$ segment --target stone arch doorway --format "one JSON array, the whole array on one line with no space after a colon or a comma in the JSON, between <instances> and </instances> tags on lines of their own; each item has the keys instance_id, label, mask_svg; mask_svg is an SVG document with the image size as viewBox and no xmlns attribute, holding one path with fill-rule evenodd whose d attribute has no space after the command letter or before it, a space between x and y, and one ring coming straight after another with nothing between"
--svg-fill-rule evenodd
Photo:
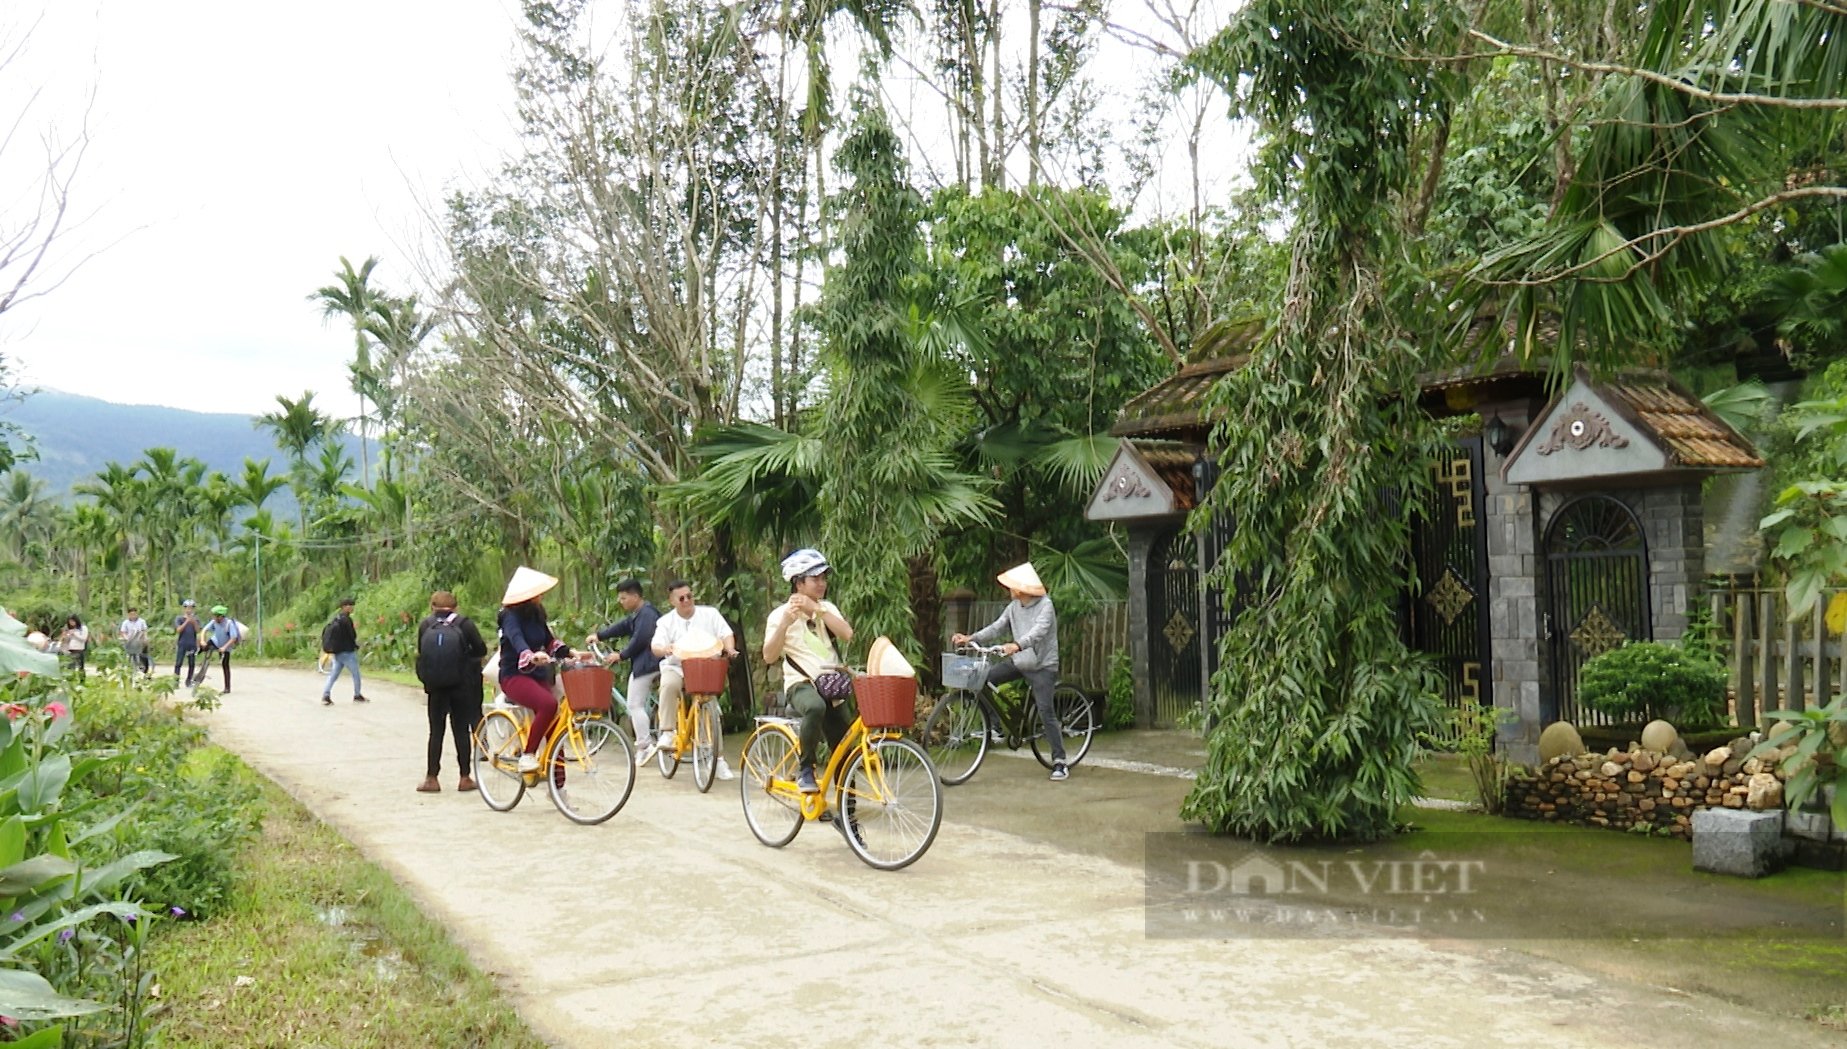
<instances>
[{"instance_id":1,"label":"stone arch doorway","mask_svg":"<svg viewBox=\"0 0 1847 1049\"><path fill-rule=\"evenodd\" d=\"M1546 529L1543 546L1546 566L1547 608L1542 632L1551 652L1552 699L1544 721L1566 720L1578 724L1608 724L1614 719L1581 705L1577 698L1579 675L1584 663L1595 656L1633 640L1652 640L1648 559L1645 534L1637 514L1621 500L1605 495L1586 495L1568 501L1554 513Z\"/></svg>"}]
</instances>

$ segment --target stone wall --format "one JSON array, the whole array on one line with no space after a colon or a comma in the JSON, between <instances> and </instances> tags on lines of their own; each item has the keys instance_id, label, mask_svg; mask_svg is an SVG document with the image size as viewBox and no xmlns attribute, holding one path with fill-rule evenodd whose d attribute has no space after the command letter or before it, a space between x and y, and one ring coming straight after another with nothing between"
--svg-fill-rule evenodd
<instances>
[{"instance_id":1,"label":"stone wall","mask_svg":"<svg viewBox=\"0 0 1847 1049\"><path fill-rule=\"evenodd\" d=\"M1663 754L1634 745L1627 751L1559 755L1530 771L1517 769L1508 781L1505 814L1518 818L1570 822L1621 830L1642 827L1689 839L1692 813L1706 807L1781 809L1783 805L1781 755L1761 760L1747 757L1755 744L1748 738L1739 738L1702 756Z\"/></svg>"},{"instance_id":2,"label":"stone wall","mask_svg":"<svg viewBox=\"0 0 1847 1049\"><path fill-rule=\"evenodd\" d=\"M1649 587L1654 641L1677 641L1684 635L1705 573L1704 518L1702 488L1698 482L1644 490L1628 499L1641 521L1647 541L1649 560Z\"/></svg>"}]
</instances>

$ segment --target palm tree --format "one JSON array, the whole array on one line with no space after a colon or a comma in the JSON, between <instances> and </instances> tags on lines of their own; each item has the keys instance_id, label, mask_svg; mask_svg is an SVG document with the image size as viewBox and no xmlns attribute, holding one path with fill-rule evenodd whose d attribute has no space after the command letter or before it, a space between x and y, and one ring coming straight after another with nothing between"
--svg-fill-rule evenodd
<instances>
[{"instance_id":1,"label":"palm tree","mask_svg":"<svg viewBox=\"0 0 1847 1049\"><path fill-rule=\"evenodd\" d=\"M246 458L243 464L242 475L238 485L241 502L260 512L268 498L289 483L286 479L269 475L269 459L259 461Z\"/></svg>"},{"instance_id":2,"label":"palm tree","mask_svg":"<svg viewBox=\"0 0 1847 1049\"><path fill-rule=\"evenodd\" d=\"M323 320L345 317L353 327L355 340L355 356L349 367L351 388L360 396L359 433L361 449L362 484L369 484L369 454L367 450L368 424L367 401L375 392L378 382L371 351L373 336L371 326L380 298L369 283L370 275L378 263L377 257L368 257L356 271L348 259L342 255L335 283L322 287L309 296L309 300L321 303Z\"/></svg>"},{"instance_id":3,"label":"palm tree","mask_svg":"<svg viewBox=\"0 0 1847 1049\"><path fill-rule=\"evenodd\" d=\"M4 542L16 562L23 564L34 540L45 537L54 517L55 503L47 497L45 481L22 470L13 470L6 473L0 487L0 542Z\"/></svg>"},{"instance_id":4,"label":"palm tree","mask_svg":"<svg viewBox=\"0 0 1847 1049\"><path fill-rule=\"evenodd\" d=\"M391 480L396 441L394 434L400 415L399 402L403 376L415 352L436 328L436 317L421 311L416 295L404 297L380 296L374 302L366 330L376 339L382 352L372 368L363 375L357 361L352 370L355 389L364 384L363 394L370 397L377 412L381 441L381 460L385 480Z\"/></svg>"},{"instance_id":5,"label":"palm tree","mask_svg":"<svg viewBox=\"0 0 1847 1049\"><path fill-rule=\"evenodd\" d=\"M129 570L133 555L133 542L137 529L141 526L145 505L145 487L140 480L135 469L112 461L90 481L80 483L73 488L76 494L91 497L113 522L119 598L125 605L130 599Z\"/></svg>"},{"instance_id":6,"label":"palm tree","mask_svg":"<svg viewBox=\"0 0 1847 1049\"><path fill-rule=\"evenodd\" d=\"M290 483L298 500L298 520L300 535L307 537L307 506L313 486L312 473L308 463L309 453L315 446L327 441L338 432L338 422L317 409L312 405L313 393L306 390L300 399L292 400L282 395L275 397L281 410L258 416L254 421L254 426L271 431L279 448L285 452L291 462Z\"/></svg>"}]
</instances>

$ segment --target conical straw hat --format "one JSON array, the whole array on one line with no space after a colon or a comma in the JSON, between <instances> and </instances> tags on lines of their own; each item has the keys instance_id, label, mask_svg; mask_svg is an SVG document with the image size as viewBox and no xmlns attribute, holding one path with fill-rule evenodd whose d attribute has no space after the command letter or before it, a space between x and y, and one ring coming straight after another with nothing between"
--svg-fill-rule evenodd
<instances>
[{"instance_id":1,"label":"conical straw hat","mask_svg":"<svg viewBox=\"0 0 1847 1049\"><path fill-rule=\"evenodd\" d=\"M503 598L503 606L509 606L537 598L557 585L559 579L525 566L519 566L509 583Z\"/></svg>"},{"instance_id":2,"label":"conical straw hat","mask_svg":"<svg viewBox=\"0 0 1847 1049\"><path fill-rule=\"evenodd\" d=\"M1032 596L1044 596L1047 592L1030 561L1000 573L997 579L1000 584L1010 590L1016 590Z\"/></svg>"},{"instance_id":3,"label":"conical straw hat","mask_svg":"<svg viewBox=\"0 0 1847 1049\"><path fill-rule=\"evenodd\" d=\"M704 630L690 630L673 645L673 653L683 660L687 659L708 658L716 656L721 652L722 646L716 637Z\"/></svg>"}]
</instances>

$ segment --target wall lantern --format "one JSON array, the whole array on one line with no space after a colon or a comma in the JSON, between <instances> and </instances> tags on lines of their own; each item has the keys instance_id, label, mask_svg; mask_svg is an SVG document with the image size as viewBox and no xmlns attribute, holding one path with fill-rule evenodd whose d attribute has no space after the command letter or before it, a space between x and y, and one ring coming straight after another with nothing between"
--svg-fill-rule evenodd
<instances>
[{"instance_id":1,"label":"wall lantern","mask_svg":"<svg viewBox=\"0 0 1847 1049\"><path fill-rule=\"evenodd\" d=\"M1499 456L1503 458L1512 451L1519 437L1512 428L1496 413L1484 424L1483 435L1488 445Z\"/></svg>"}]
</instances>

